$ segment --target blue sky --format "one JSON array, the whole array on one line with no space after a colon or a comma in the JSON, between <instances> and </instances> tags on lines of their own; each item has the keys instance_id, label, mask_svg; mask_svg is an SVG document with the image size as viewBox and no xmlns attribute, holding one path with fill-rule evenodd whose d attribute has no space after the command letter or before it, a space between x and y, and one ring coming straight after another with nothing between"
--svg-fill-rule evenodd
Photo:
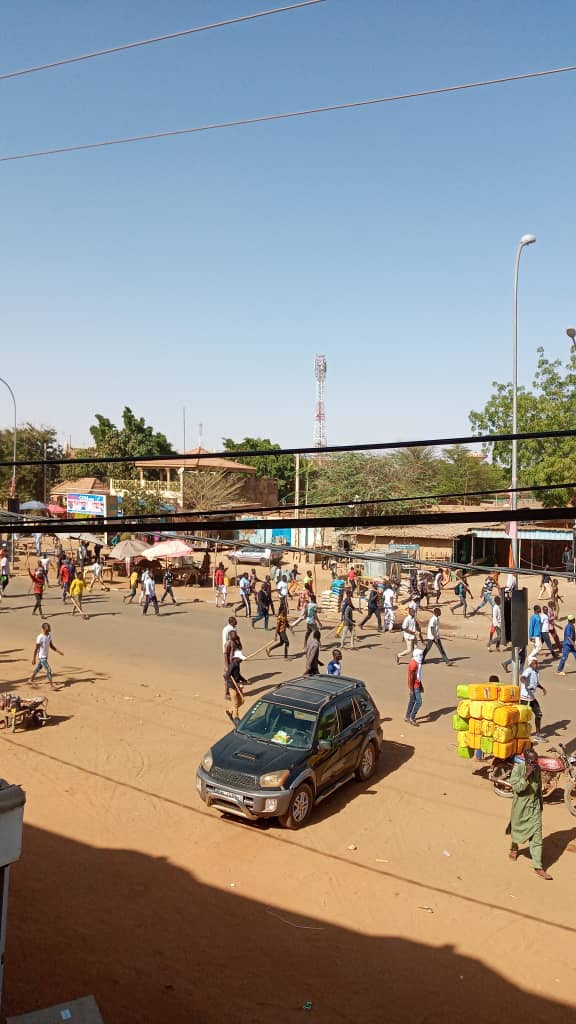
<instances>
[{"instance_id":1,"label":"blue sky","mask_svg":"<svg viewBox=\"0 0 576 1024\"><path fill-rule=\"evenodd\" d=\"M197 443L197 423L204 423L204 444L215 449L223 436L262 435L288 445L312 442L314 423L314 354L327 355L327 437L332 444L468 433L468 410L483 406L493 379L510 379L513 259L520 235L533 231L539 242L524 253L521 271L519 380L529 383L540 343L551 357L568 354L565 328L576 321L574 213L576 73L554 78L305 119L1 165L0 298L1 370L17 394L19 419L52 425L75 444L85 443L96 411L118 421L125 403L182 446L182 407L187 411L189 445ZM576 8L571 0L460 0L332 0L312 8L2 83L1 153L6 154L364 98L570 64L574 59ZM0 69L5 71L274 6L274 0L163 0L58 0L3 0ZM0 397L0 425L10 424L9 396Z\"/></svg>"}]
</instances>

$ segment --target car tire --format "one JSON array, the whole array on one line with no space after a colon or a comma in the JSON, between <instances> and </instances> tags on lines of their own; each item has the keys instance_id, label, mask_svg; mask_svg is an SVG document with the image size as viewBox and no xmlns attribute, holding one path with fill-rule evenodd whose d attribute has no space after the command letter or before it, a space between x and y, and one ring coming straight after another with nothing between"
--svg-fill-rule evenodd
<instances>
[{"instance_id":1,"label":"car tire","mask_svg":"<svg viewBox=\"0 0 576 1024\"><path fill-rule=\"evenodd\" d=\"M309 784L304 783L295 790L293 795L288 813L279 818L281 825L286 828L293 830L299 829L305 825L311 814L314 803L314 797L312 789Z\"/></svg>"},{"instance_id":2,"label":"car tire","mask_svg":"<svg viewBox=\"0 0 576 1024\"><path fill-rule=\"evenodd\" d=\"M374 742L370 741L365 747L361 754L355 774L357 780L363 782L368 781L375 772L377 759L377 752Z\"/></svg>"}]
</instances>

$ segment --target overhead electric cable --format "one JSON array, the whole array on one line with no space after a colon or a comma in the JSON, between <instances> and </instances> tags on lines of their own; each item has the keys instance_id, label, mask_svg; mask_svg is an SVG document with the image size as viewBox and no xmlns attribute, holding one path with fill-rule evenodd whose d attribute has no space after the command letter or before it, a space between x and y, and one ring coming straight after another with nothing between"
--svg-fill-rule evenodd
<instances>
[{"instance_id":1,"label":"overhead electric cable","mask_svg":"<svg viewBox=\"0 0 576 1024\"><path fill-rule=\"evenodd\" d=\"M0 73L0 81L12 79L48 70L56 69L64 66L155 44L189 36L208 31L255 20L312 6L327 2L327 0L303 0L301 2L232 18L140 40L49 62L10 72Z\"/></svg>"},{"instance_id":2,"label":"overhead electric cable","mask_svg":"<svg viewBox=\"0 0 576 1024\"><path fill-rule=\"evenodd\" d=\"M340 517L336 521L334 516L322 517L303 517L291 523L301 528L321 528L335 525L361 527L430 525L436 524L503 523L514 521L573 520L575 511L572 505L545 509L528 507L515 510L508 509L492 510L468 510L460 512L425 512L389 515L361 515ZM52 534L83 531L86 527L94 531L95 525L101 531L120 527L125 531L135 532L144 524L147 533L166 530L166 521L160 518L142 523L137 515L118 518L106 517L96 524L93 518L57 520L50 523ZM247 530L287 528L287 518L268 519L264 518L241 520L242 529ZM25 522L2 522L3 532L16 531L27 536L38 531L38 521ZM197 532L208 525L202 518L202 513L192 513L190 517L178 524L181 531ZM211 520L208 527L212 531L233 531L238 529L238 519ZM228 513L222 510L223 517Z\"/></svg>"},{"instance_id":3,"label":"overhead electric cable","mask_svg":"<svg viewBox=\"0 0 576 1024\"><path fill-rule=\"evenodd\" d=\"M23 153L0 156L0 162L10 162L83 151L180 136L304 117L324 113L363 108L390 103L483 88L491 86L557 75L576 71L575 65L473 82L409 92L381 97L327 105L297 110L212 123L188 128L167 130L88 143L71 145Z\"/></svg>"},{"instance_id":4,"label":"overhead electric cable","mask_svg":"<svg viewBox=\"0 0 576 1024\"><path fill-rule=\"evenodd\" d=\"M144 456L92 456L68 458L16 459L16 466L60 466L90 464L111 464L180 461L184 463L218 458L236 461L247 458L264 457L277 457L283 455L319 455L319 449L314 446L302 447L259 449L242 451L238 450L214 452L207 451ZM350 452L366 452L415 448L481 444L491 444L503 441L543 440L576 436L576 428L554 430L472 435L461 437L450 437L403 441L374 442L359 444L327 445L320 450L322 455ZM14 459L0 460L0 467L13 466Z\"/></svg>"}]
</instances>

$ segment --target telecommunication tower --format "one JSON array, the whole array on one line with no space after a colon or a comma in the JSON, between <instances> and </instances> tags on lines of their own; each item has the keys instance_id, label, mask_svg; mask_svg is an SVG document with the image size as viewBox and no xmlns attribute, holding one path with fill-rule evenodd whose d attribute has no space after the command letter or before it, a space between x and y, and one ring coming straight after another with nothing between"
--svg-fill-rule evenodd
<instances>
[{"instance_id":1,"label":"telecommunication tower","mask_svg":"<svg viewBox=\"0 0 576 1024\"><path fill-rule=\"evenodd\" d=\"M324 392L327 367L326 359L324 355L316 355L315 360L316 398L314 445L319 449L326 447L325 418Z\"/></svg>"}]
</instances>

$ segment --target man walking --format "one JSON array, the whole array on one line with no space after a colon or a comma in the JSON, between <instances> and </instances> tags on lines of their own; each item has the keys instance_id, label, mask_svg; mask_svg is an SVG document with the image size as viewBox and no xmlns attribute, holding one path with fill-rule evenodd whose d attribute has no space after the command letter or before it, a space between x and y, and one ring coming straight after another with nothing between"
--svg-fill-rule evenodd
<instances>
[{"instance_id":1,"label":"man walking","mask_svg":"<svg viewBox=\"0 0 576 1024\"><path fill-rule=\"evenodd\" d=\"M403 636L406 646L404 650L396 655L396 665L400 664L400 659L403 655L408 654L412 657L417 636L421 641L422 639L420 627L415 616L410 613L404 618L402 624Z\"/></svg>"},{"instance_id":2,"label":"man walking","mask_svg":"<svg viewBox=\"0 0 576 1024\"><path fill-rule=\"evenodd\" d=\"M422 664L424 664L427 656L433 645L435 644L445 664L450 665L451 664L440 638L439 622L442 610L438 607L433 607L433 613L428 622L426 644L422 656Z\"/></svg>"},{"instance_id":3,"label":"man walking","mask_svg":"<svg viewBox=\"0 0 576 1024\"><path fill-rule=\"evenodd\" d=\"M533 645L533 654L537 655L542 647L541 634L542 629L540 616L541 608L539 605L534 605L532 614L529 621L529 625L528 636Z\"/></svg>"},{"instance_id":4,"label":"man walking","mask_svg":"<svg viewBox=\"0 0 576 1024\"><path fill-rule=\"evenodd\" d=\"M542 740L541 728L542 722L542 711L536 695L539 688L546 697L546 691L539 681L538 660L533 654L529 659L528 667L523 670L520 677L520 704L530 706L534 715L536 731L533 737L536 740Z\"/></svg>"},{"instance_id":5,"label":"man walking","mask_svg":"<svg viewBox=\"0 0 576 1024\"><path fill-rule=\"evenodd\" d=\"M227 593L227 589L225 583L224 564L220 562L214 574L215 600L215 607L226 607ZM219 605L221 601L223 605Z\"/></svg>"},{"instance_id":6,"label":"man walking","mask_svg":"<svg viewBox=\"0 0 576 1024\"><path fill-rule=\"evenodd\" d=\"M252 626L254 629L257 622L264 620L264 629L268 630L269 625L270 603L270 590L263 583L257 594L257 614L252 620ZM280 605L286 604L287 599L280 598Z\"/></svg>"},{"instance_id":7,"label":"man walking","mask_svg":"<svg viewBox=\"0 0 576 1024\"><path fill-rule=\"evenodd\" d=\"M350 648L354 648L355 624L353 614L355 607L353 603L351 595L344 609L342 620L343 624L343 628L341 636L341 640L342 648L344 648L346 639L349 635L350 639Z\"/></svg>"},{"instance_id":8,"label":"man walking","mask_svg":"<svg viewBox=\"0 0 576 1024\"><path fill-rule=\"evenodd\" d=\"M271 645L266 648L266 654L270 657L272 651L280 647L284 647L284 658L288 658L289 641L288 636L288 611L287 600L281 600L279 604L276 625L276 638L277 642ZM266 622L266 629L268 627Z\"/></svg>"},{"instance_id":9,"label":"man walking","mask_svg":"<svg viewBox=\"0 0 576 1024\"><path fill-rule=\"evenodd\" d=\"M145 600L143 610L143 614L146 615L150 604L153 606L155 615L159 615L159 609L155 586L155 582L153 577L150 573L146 578L144 585Z\"/></svg>"},{"instance_id":10,"label":"man walking","mask_svg":"<svg viewBox=\"0 0 576 1024\"><path fill-rule=\"evenodd\" d=\"M42 601L42 597L44 592L45 582L45 578L44 571L39 561L38 565L33 574L29 569L29 575L32 580L35 603L33 607L32 614L33 616L37 612L43 618Z\"/></svg>"},{"instance_id":11,"label":"man walking","mask_svg":"<svg viewBox=\"0 0 576 1024\"><path fill-rule=\"evenodd\" d=\"M319 630L323 627L318 617L318 608L313 594L306 607L306 628L304 640L304 647L306 647L310 636L315 630Z\"/></svg>"},{"instance_id":12,"label":"man walking","mask_svg":"<svg viewBox=\"0 0 576 1024\"><path fill-rule=\"evenodd\" d=\"M513 766L510 782L513 793L511 819L507 830L511 836L511 845L509 856L512 861L517 861L519 844L528 842L533 866L537 875L545 880L553 880L543 867L542 856L543 845L542 838L542 815L543 803L540 771L536 751L529 747L524 753L524 758Z\"/></svg>"},{"instance_id":13,"label":"man walking","mask_svg":"<svg viewBox=\"0 0 576 1024\"><path fill-rule=\"evenodd\" d=\"M123 597L123 602L130 604L133 600L136 595L138 583L138 573L135 568L130 574L129 581L129 590L128 594Z\"/></svg>"},{"instance_id":14,"label":"man walking","mask_svg":"<svg viewBox=\"0 0 576 1024\"><path fill-rule=\"evenodd\" d=\"M495 596L492 607L492 621L487 649L491 650L494 642L496 651L499 651L502 637L502 614L500 598Z\"/></svg>"},{"instance_id":15,"label":"man walking","mask_svg":"<svg viewBox=\"0 0 576 1024\"><path fill-rule=\"evenodd\" d=\"M359 623L359 628L363 629L367 622L374 616L376 617L378 632L382 632L382 624L379 604L380 598L378 589L374 583L373 583L369 592L367 608L367 614L363 620Z\"/></svg>"},{"instance_id":16,"label":"man walking","mask_svg":"<svg viewBox=\"0 0 576 1024\"><path fill-rule=\"evenodd\" d=\"M541 624L541 638L542 644L546 645L551 655L553 660L556 660L557 656L550 637L550 621L547 606L544 606L540 614Z\"/></svg>"},{"instance_id":17,"label":"man walking","mask_svg":"<svg viewBox=\"0 0 576 1024\"><path fill-rule=\"evenodd\" d=\"M85 587L85 582L81 570L79 570L74 579L70 585L70 598L73 606L72 615L79 613L83 619L87 618L83 611L82 605L83 601L83 595Z\"/></svg>"},{"instance_id":18,"label":"man walking","mask_svg":"<svg viewBox=\"0 0 576 1024\"><path fill-rule=\"evenodd\" d=\"M248 572L244 572L240 578L239 583L240 595L241 599L233 611L237 612L244 608L245 610L246 617L251 617L250 595L251 585Z\"/></svg>"},{"instance_id":19,"label":"man walking","mask_svg":"<svg viewBox=\"0 0 576 1024\"><path fill-rule=\"evenodd\" d=\"M174 596L173 589L174 574L172 569L169 566L165 571L163 577L163 582L164 590L160 602L162 604L167 596L171 597L172 602L174 605L177 603Z\"/></svg>"},{"instance_id":20,"label":"man walking","mask_svg":"<svg viewBox=\"0 0 576 1024\"><path fill-rule=\"evenodd\" d=\"M423 692L422 677L422 669L423 653L421 649L417 648L413 652L413 656L408 665L408 686L410 695L405 717L405 722L417 727L416 717L422 705L422 696Z\"/></svg>"},{"instance_id":21,"label":"man walking","mask_svg":"<svg viewBox=\"0 0 576 1024\"><path fill-rule=\"evenodd\" d=\"M492 594L495 584L493 577L489 574L484 580L482 592L482 600L470 613L470 615L476 615L483 607L487 603L492 609L494 605L494 599Z\"/></svg>"},{"instance_id":22,"label":"man walking","mask_svg":"<svg viewBox=\"0 0 576 1024\"><path fill-rule=\"evenodd\" d=\"M557 670L558 674L565 675L564 667L570 654L576 659L576 640L575 617L572 613L567 616L567 623L564 629L563 635L562 652L559 664Z\"/></svg>"},{"instance_id":23,"label":"man walking","mask_svg":"<svg viewBox=\"0 0 576 1024\"><path fill-rule=\"evenodd\" d=\"M70 561L66 558L62 564L61 564L59 572L59 577L62 589L62 600L65 605L68 595L72 577Z\"/></svg>"},{"instance_id":24,"label":"man walking","mask_svg":"<svg viewBox=\"0 0 576 1024\"><path fill-rule=\"evenodd\" d=\"M320 650L320 643L321 635L319 630L315 629L309 638L306 648L306 666L304 675L309 676L315 675L319 673L319 667L324 664L319 660Z\"/></svg>"},{"instance_id":25,"label":"man walking","mask_svg":"<svg viewBox=\"0 0 576 1024\"><path fill-rule=\"evenodd\" d=\"M389 581L387 581L383 594L384 618L384 628L388 631L393 631L395 623L395 592Z\"/></svg>"},{"instance_id":26,"label":"man walking","mask_svg":"<svg viewBox=\"0 0 576 1024\"><path fill-rule=\"evenodd\" d=\"M452 614L455 614L455 606L463 608L463 616L467 618L467 606L466 595L473 597L470 588L463 578L459 578L454 589L454 592L458 600L449 605Z\"/></svg>"},{"instance_id":27,"label":"man walking","mask_svg":"<svg viewBox=\"0 0 576 1024\"><path fill-rule=\"evenodd\" d=\"M36 675L43 669L45 672L49 683L52 689L55 689L53 682L52 671L48 660L49 650L53 650L61 656L64 653L55 647L53 641L50 624L47 622L43 622L41 628L41 632L37 637L32 660L32 664L36 666L28 682L33 685Z\"/></svg>"}]
</instances>

